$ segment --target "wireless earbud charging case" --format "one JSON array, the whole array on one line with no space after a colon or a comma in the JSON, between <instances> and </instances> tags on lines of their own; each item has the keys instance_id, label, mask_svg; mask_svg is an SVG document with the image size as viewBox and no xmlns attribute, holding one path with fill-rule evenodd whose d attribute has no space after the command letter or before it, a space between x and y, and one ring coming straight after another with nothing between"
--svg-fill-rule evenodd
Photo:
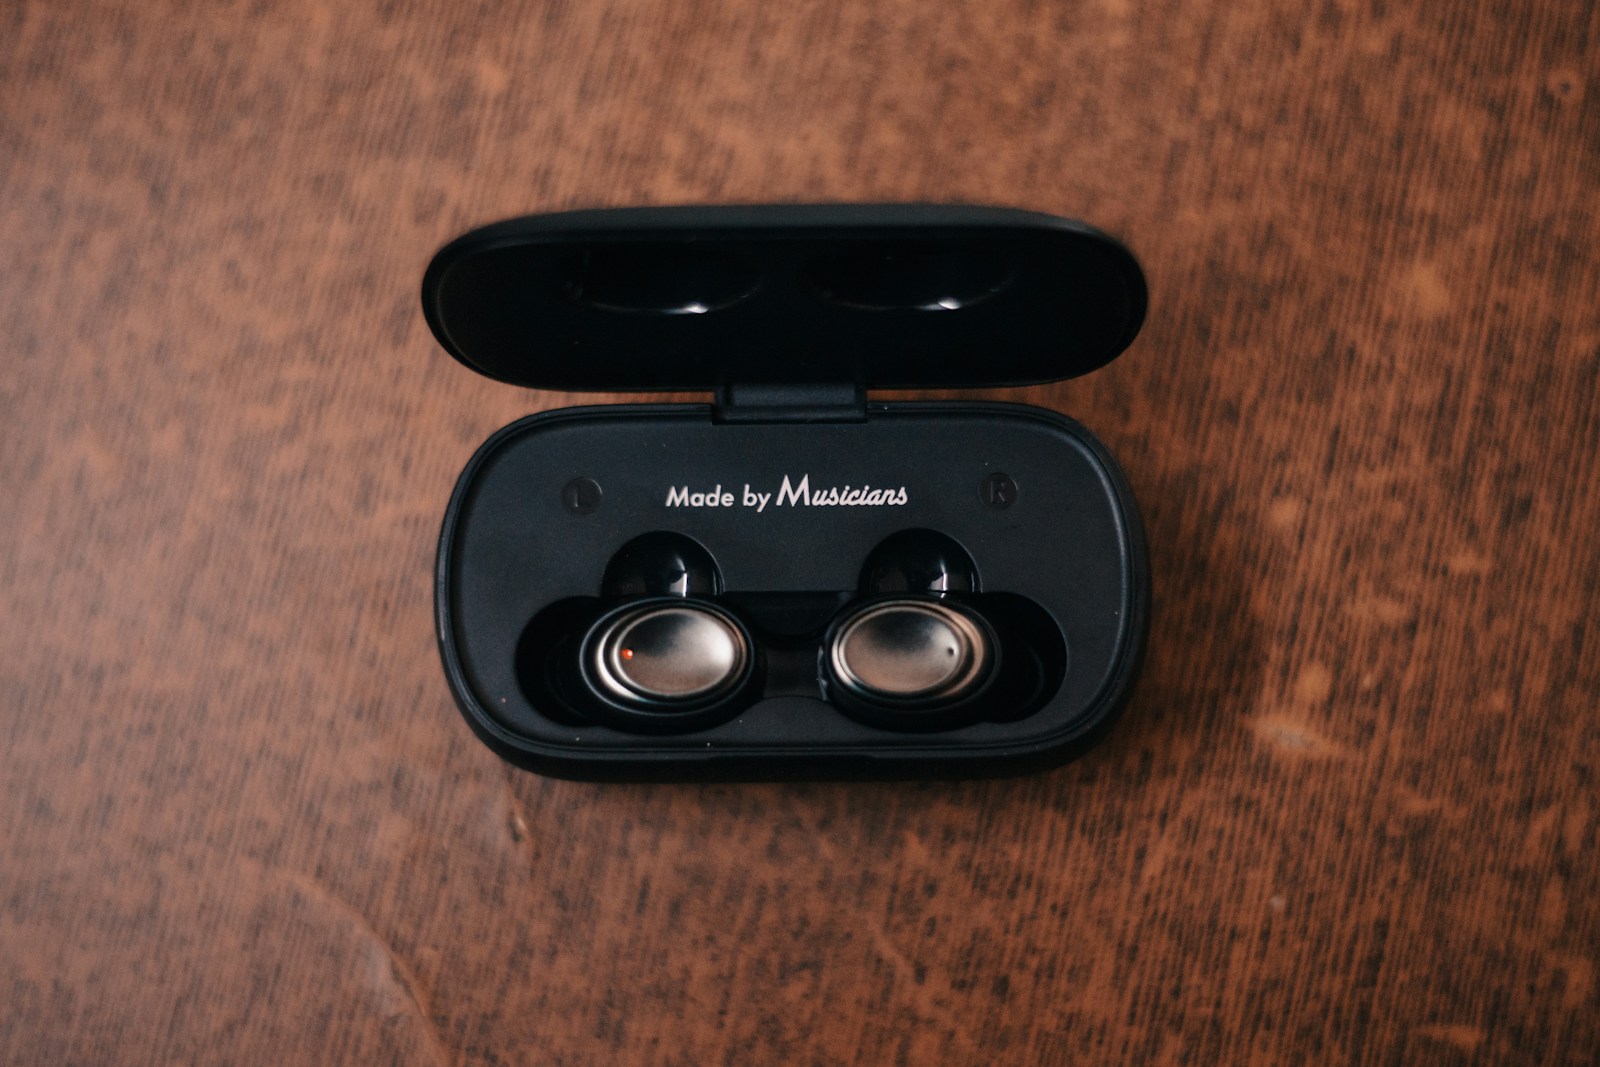
<instances>
[{"instance_id":1,"label":"wireless earbud charging case","mask_svg":"<svg viewBox=\"0 0 1600 1067\"><path fill-rule=\"evenodd\" d=\"M1070 378L1103 366L1131 342L1143 319L1147 291L1137 261L1117 242L1080 223L1009 209L915 205L624 208L528 217L473 231L439 251L423 279L424 314L442 346L473 370L509 384L556 390L712 393L713 402L574 407L529 416L496 432L467 463L447 508L436 565L436 626L449 686L470 727L503 758L538 772L581 779L867 778L996 775L1058 764L1092 744L1121 708L1135 675L1147 626L1149 574L1133 496L1107 450L1078 422L1035 406L967 401L876 402L866 390L1018 386ZM753 685L722 720L690 731L634 731L598 724L564 674L594 616L612 606L601 595L602 576L622 545L657 530L685 536L707 549L721 581L715 600L749 624L760 669ZM862 596L862 564L877 545L906 530L936 531L967 550L980 583L962 602L994 624L1009 679L966 724L937 729L896 731L842 712L816 673L828 622Z\"/></svg>"}]
</instances>

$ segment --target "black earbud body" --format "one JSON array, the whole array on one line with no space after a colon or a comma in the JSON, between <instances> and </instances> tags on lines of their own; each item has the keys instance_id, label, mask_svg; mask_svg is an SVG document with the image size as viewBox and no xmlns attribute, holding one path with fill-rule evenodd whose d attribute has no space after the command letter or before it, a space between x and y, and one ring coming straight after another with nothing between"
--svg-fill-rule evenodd
<instances>
[{"instance_id":1,"label":"black earbud body","mask_svg":"<svg viewBox=\"0 0 1600 1067\"><path fill-rule=\"evenodd\" d=\"M610 599L647 596L673 596L683 598L711 598L723 591L721 575L710 552L698 542L682 534L668 531L653 531L634 538L617 550L608 563L601 581L601 595Z\"/></svg>"},{"instance_id":2,"label":"black earbud body","mask_svg":"<svg viewBox=\"0 0 1600 1067\"><path fill-rule=\"evenodd\" d=\"M867 724L890 730L929 731L950 729L976 720L981 714L985 696L999 672L1003 649L983 615L963 602L979 591L977 569L970 555L948 535L920 528L894 534L872 549L861 571L860 597L839 613L824 635L819 655L819 672L827 698L843 712Z\"/></svg>"},{"instance_id":3,"label":"black earbud body","mask_svg":"<svg viewBox=\"0 0 1600 1067\"><path fill-rule=\"evenodd\" d=\"M711 554L696 541L676 532L654 531L630 540L613 555L601 580L601 608L576 647L576 665L588 716L595 722L622 730L652 733L681 733L716 725L744 704L759 661L757 644L738 616L712 599L722 590L721 575Z\"/></svg>"}]
</instances>

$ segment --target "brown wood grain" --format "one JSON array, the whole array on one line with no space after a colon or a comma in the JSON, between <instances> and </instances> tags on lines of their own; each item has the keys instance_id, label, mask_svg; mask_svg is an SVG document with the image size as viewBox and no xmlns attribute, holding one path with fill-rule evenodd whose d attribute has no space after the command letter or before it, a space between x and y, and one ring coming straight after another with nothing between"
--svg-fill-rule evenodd
<instances>
[{"instance_id":1,"label":"brown wood grain","mask_svg":"<svg viewBox=\"0 0 1600 1067\"><path fill-rule=\"evenodd\" d=\"M1600 14L1589 4L1252 0L830 4L603 2L530 5L18 1L0 20L0 785L0 1063L1591 1064L1600 1048L1600 726L1600 211ZM437 349L417 311L420 274L434 248L468 226L530 211L619 203L915 199L1003 203L1086 218L1124 237L1146 265L1154 298L1146 331L1122 360L1085 380L1003 394L1074 414L1121 458L1144 508L1157 589L1148 665L1127 715L1103 746L1069 768L1028 778L948 784L588 786L511 772L472 737L449 701L430 630L430 574L438 523L456 474L481 439L514 416L576 400L479 380Z\"/></svg>"}]
</instances>

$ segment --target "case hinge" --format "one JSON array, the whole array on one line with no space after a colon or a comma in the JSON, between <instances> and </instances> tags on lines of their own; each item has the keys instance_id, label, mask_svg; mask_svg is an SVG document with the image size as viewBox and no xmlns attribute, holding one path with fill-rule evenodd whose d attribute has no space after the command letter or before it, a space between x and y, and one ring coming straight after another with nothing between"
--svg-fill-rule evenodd
<instances>
[{"instance_id":1,"label":"case hinge","mask_svg":"<svg viewBox=\"0 0 1600 1067\"><path fill-rule=\"evenodd\" d=\"M718 390L713 418L718 422L853 422L866 420L866 390L857 384L815 383L793 384L728 384Z\"/></svg>"}]
</instances>

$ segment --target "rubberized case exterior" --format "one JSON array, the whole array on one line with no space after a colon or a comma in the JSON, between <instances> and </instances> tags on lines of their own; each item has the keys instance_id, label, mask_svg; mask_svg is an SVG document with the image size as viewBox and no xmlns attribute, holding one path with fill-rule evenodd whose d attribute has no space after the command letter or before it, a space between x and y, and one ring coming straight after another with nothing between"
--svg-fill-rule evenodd
<instances>
[{"instance_id":1,"label":"rubberized case exterior","mask_svg":"<svg viewBox=\"0 0 1600 1067\"><path fill-rule=\"evenodd\" d=\"M1103 365L1130 343L1145 313L1144 278L1127 250L1084 224L1008 209L906 205L635 209L527 217L472 232L440 251L424 278L423 304L430 326L451 355L481 373L516 384L563 389L715 390L716 404L636 404L568 408L523 418L492 435L462 471L445 516L436 567L436 624L451 694L475 733L505 759L543 774L594 780L949 777L1021 772L1066 761L1097 740L1126 702L1143 652L1150 598L1148 563L1137 510L1125 479L1102 445L1078 422L1038 407L978 402L869 403L866 388L1019 384L1070 377ZM876 545L931 532L970 558L976 588L934 592L982 620L994 637L994 678L968 700L960 717L902 729L854 709L818 666L830 626L870 597L863 568ZM641 535L680 537L704 550L716 575L711 600L748 630L755 666L719 711L656 730L647 716L601 716L577 664L594 623L626 602L601 587L609 566Z\"/></svg>"},{"instance_id":2,"label":"rubberized case exterior","mask_svg":"<svg viewBox=\"0 0 1600 1067\"><path fill-rule=\"evenodd\" d=\"M445 518L437 566L436 603L440 647L455 699L477 734L506 759L542 773L587 779L922 777L1018 772L1065 761L1094 740L1121 707L1136 674L1148 621L1149 585L1143 537L1129 489L1105 449L1076 422L1035 407L978 403L873 403L864 422L783 426L718 423L709 405L640 405L570 408L522 419L491 437L463 472ZM873 545L902 529L938 529L968 548L977 563L985 596L1018 598L1022 625L1056 631L1066 652L1063 676L1042 707L1013 722L1004 717L930 735L873 730L842 715L816 693L779 692L711 730L657 738L562 720L530 700L524 640L543 609L597 594L599 578L613 552L640 532L671 529L705 544L722 569L725 603L784 594L817 602L783 606L778 627L815 634L854 594L863 557ZM803 502L841 487L904 490L906 504L848 506ZM600 507L582 514L565 506L563 487L579 475L602 490ZM986 480L999 472L1016 488L1013 501L999 509L983 498ZM712 494L735 503L694 507Z\"/></svg>"},{"instance_id":3,"label":"rubberized case exterior","mask_svg":"<svg viewBox=\"0 0 1600 1067\"><path fill-rule=\"evenodd\" d=\"M1014 209L934 205L781 205L742 207L616 209L537 216L496 224L463 236L437 253L424 278L422 307L445 350L475 371L512 384L559 390L712 390L735 384L850 383L863 388L937 388L1026 385L1075 377L1104 365L1127 347L1143 322L1147 290L1138 264L1122 245L1082 223Z\"/></svg>"}]
</instances>

